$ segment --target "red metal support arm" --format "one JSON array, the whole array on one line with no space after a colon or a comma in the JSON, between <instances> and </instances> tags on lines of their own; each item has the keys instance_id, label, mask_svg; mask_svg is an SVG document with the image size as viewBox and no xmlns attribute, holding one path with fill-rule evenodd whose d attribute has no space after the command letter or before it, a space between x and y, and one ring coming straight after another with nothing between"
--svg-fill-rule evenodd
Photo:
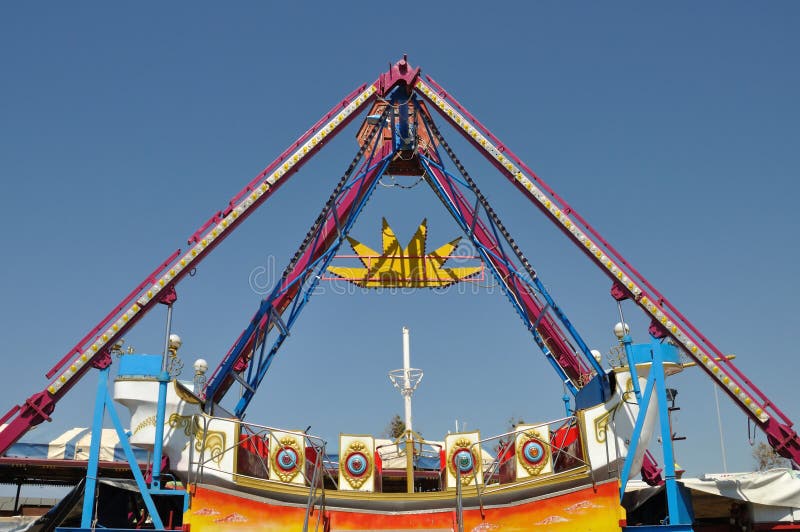
<instances>
[{"instance_id":1,"label":"red metal support arm","mask_svg":"<svg viewBox=\"0 0 800 532\"><path fill-rule=\"evenodd\" d=\"M590 372L568 343L562 331L549 315L543 313L544 306L538 300L528 284L523 282L501 259L490 255L489 260L501 275L510 292L517 298L519 304L524 310L528 321L525 325L530 328L536 325L537 330L556 361L568 376L576 388L581 388ZM496 253L501 249L501 245L476 212L471 204L457 188L448 186L449 179L436 167L432 166L432 177L448 195L449 199L469 226L474 228L474 237L482 246ZM434 154L431 159L437 159Z\"/></svg>"},{"instance_id":2,"label":"red metal support arm","mask_svg":"<svg viewBox=\"0 0 800 532\"><path fill-rule=\"evenodd\" d=\"M428 77L425 81L418 79L414 87L440 114L533 203L613 281L612 293L617 300L629 297L654 321L650 331L659 335L672 337L735 403L743 411L760 426L777 452L800 466L800 439L793 429L791 420L759 389L707 338L682 314L579 214L559 196L510 150L438 84Z\"/></svg>"},{"instance_id":3,"label":"red metal support arm","mask_svg":"<svg viewBox=\"0 0 800 532\"><path fill-rule=\"evenodd\" d=\"M296 262L294 266L281 281L278 295L271 304L276 316L281 316L293 301L303 285L304 280L313 273L308 267L328 251L339 235L339 227L346 224L353 213L354 206L358 205L373 181L379 177L380 165L367 172L359 186L351 186L342 197L328 213L325 221L319 229L316 245L307 247ZM247 339L244 348L232 366L232 372L240 372L246 370L252 359L254 351L264 340L272 326L270 313L265 313L256 327ZM219 405L235 380L230 374L224 375L220 373L234 349L241 339L241 334L208 381L208 387L217 379L223 379L211 399ZM392 146L385 142L372 159L376 162L390 155Z\"/></svg>"},{"instance_id":4,"label":"red metal support arm","mask_svg":"<svg viewBox=\"0 0 800 532\"><path fill-rule=\"evenodd\" d=\"M344 128L356 116L357 111L373 100L378 93L379 80L372 84L361 86L337 104L235 196L222 211L218 212L205 223L188 240L191 247L181 256L180 249L139 285L96 326L48 372L47 378L56 377L45 389L33 395L21 405L12 407L1 419L9 424L0 432L0 455L31 428L49 418L57 403L89 369L99 359L107 357L110 349L122 335L168 294L173 293L176 284L268 198L331 138ZM401 82L393 78L392 83Z\"/></svg>"}]
</instances>

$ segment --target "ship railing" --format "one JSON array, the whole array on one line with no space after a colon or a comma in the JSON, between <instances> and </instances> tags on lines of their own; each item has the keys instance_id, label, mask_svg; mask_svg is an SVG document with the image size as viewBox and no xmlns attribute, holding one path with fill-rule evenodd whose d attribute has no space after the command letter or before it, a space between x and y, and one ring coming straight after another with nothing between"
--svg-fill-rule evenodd
<instances>
[{"instance_id":1,"label":"ship railing","mask_svg":"<svg viewBox=\"0 0 800 532\"><path fill-rule=\"evenodd\" d=\"M418 432L412 431L409 440L405 434L400 436L390 443L386 443L376 446L375 453L381 462L383 474L379 475L381 490L383 485L384 475L391 471L403 470L408 475L408 454L407 449L411 449L411 461L412 473L417 479L417 473L421 472L429 478L434 474L437 484L434 490L439 491L444 490L444 474L446 467L442 459L444 446L442 442L427 442Z\"/></svg>"},{"instance_id":2,"label":"ship railing","mask_svg":"<svg viewBox=\"0 0 800 532\"><path fill-rule=\"evenodd\" d=\"M492 448L495 452L495 457L490 460L482 458L483 474L474 476L474 482L480 491L513 482L518 486L521 480L532 483L548 477L566 472L579 470L587 468L592 471L587 459L577 419L574 415L538 424L532 424L474 442L471 447L474 455L480 449ZM541 467L541 473L537 473L535 468L531 468L533 473L525 479L516 479L516 472L509 469L515 468L518 458L517 441L519 436L527 433L538 433L546 436L542 438L535 438L542 446L549 458L543 461L543 465L550 464L550 468Z\"/></svg>"},{"instance_id":3,"label":"ship railing","mask_svg":"<svg viewBox=\"0 0 800 532\"><path fill-rule=\"evenodd\" d=\"M329 461L326 457L326 442L321 438L302 431L288 430L245 422L237 419L217 417L198 414L193 417L189 461L190 465L189 476L189 484L202 483L206 470L212 470L223 474L232 473L238 476L264 480L269 480L269 445L278 440L276 434L296 436L302 443L303 462L305 466L298 471L307 486L312 487L312 494L318 489L324 489L326 476L335 488L338 480L330 474ZM223 469L220 465L223 456L228 452L235 453L234 467L230 470ZM220 433L225 434L232 433L234 437L230 443L213 435Z\"/></svg>"},{"instance_id":4,"label":"ship railing","mask_svg":"<svg viewBox=\"0 0 800 532\"><path fill-rule=\"evenodd\" d=\"M482 518L485 516L482 498L485 493L503 489L504 477L508 477L517 486L537 483L544 479L572 471L589 471L593 485L595 481L591 466L584 458L585 449L575 415L534 425L526 425L508 432L476 441L470 447L473 456L486 446L493 446L497 452L495 458L487 465L481 456L483 464L483 475L473 475ZM517 440L519 435L535 431L540 434L545 431L546 438L535 438L543 447L549 455L549 463L553 465L551 471L544 473L530 476L524 479L516 479L516 475L503 475L502 467L516 467L517 453ZM456 483L457 489L456 498L457 520L459 524L463 523L462 509L463 505L460 478ZM568 449L567 439L572 429L577 431L576 440L579 444L575 452ZM461 472L456 470L460 477Z\"/></svg>"},{"instance_id":5,"label":"ship railing","mask_svg":"<svg viewBox=\"0 0 800 532\"><path fill-rule=\"evenodd\" d=\"M412 449L415 468L419 467L421 462L427 459L439 461L443 445L414 438L412 442ZM400 459L406 457L406 441L403 435L394 442L379 445L374 449L384 463Z\"/></svg>"}]
</instances>

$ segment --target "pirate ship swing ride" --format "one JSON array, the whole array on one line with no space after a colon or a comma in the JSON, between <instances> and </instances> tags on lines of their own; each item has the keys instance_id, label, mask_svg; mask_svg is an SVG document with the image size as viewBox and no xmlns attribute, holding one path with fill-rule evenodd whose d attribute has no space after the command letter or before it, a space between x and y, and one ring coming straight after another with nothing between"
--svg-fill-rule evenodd
<instances>
[{"instance_id":1,"label":"pirate ship swing ride","mask_svg":"<svg viewBox=\"0 0 800 532\"><path fill-rule=\"evenodd\" d=\"M403 58L371 84L361 86L335 106L189 238L189 250L171 255L47 373L50 385L4 415L0 441L2 451L51 414L58 402L92 366L101 370L95 428L101 427L106 408L120 432L125 432L113 410L113 401L131 410L129 444L153 450L152 477L148 483L133 467L153 528L182 526L205 530L239 530L254 526L287 530L513 529L524 528L617 530L626 523L620 499L627 480L640 473L649 482L666 484L671 527L691 530L689 510L675 477L663 379L683 369L681 356L691 358L765 433L777 452L800 464L800 443L789 419L650 283L561 198L447 92ZM446 435L442 441L426 441L409 426L398 440L384 443L369 435L341 434L338 455L331 454L322 439L302 431L280 429L244 422L242 416L319 280L329 275L366 288L431 288L463 282L485 274L494 278L573 400L574 408L565 419L517 426L509 433L486 438L476 431ZM358 151L273 290L262 301L249 324L207 380L200 360L194 384L181 383L169 373L181 341L169 333L176 284L316 153L364 110L369 111L358 131ZM595 263L612 280L612 298L631 302L651 317L650 344L633 344L627 326L621 322L615 329L622 355L617 366L605 370L555 301L434 122L431 110L438 113ZM350 237L352 227L383 175L417 176L427 184L476 250L475 266L447 267L459 239L428 252L425 221L404 247L384 220L380 252ZM111 392L105 385L113 346L145 314L160 303L168 306L167 339L163 355L123 355ZM407 364L394 377L407 402L419 377ZM646 449L654 433L660 435L664 462L661 470ZM353 248L358 267L332 264L344 244ZM234 389L242 390L232 411L221 409L222 399ZM91 529L92 497L85 497L82 529ZM181 501L167 521L162 502L171 497ZM167 473L180 479L186 491L166 487ZM90 466L86 493L94 493L94 461Z\"/></svg>"}]
</instances>

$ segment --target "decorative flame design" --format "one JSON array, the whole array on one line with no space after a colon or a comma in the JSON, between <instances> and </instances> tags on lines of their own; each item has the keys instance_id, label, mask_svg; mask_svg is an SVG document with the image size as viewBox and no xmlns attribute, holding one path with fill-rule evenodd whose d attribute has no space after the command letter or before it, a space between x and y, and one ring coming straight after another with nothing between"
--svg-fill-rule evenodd
<instances>
[{"instance_id":1,"label":"decorative flame design","mask_svg":"<svg viewBox=\"0 0 800 532\"><path fill-rule=\"evenodd\" d=\"M443 268L444 263L449 259L461 240L460 236L430 253L426 252L427 220L423 220L407 246L403 249L385 218L382 221L382 254L350 237L346 238L365 268L328 266L329 272L361 287L372 288L435 288L447 286L467 279L481 272L482 266L471 267Z\"/></svg>"}]
</instances>

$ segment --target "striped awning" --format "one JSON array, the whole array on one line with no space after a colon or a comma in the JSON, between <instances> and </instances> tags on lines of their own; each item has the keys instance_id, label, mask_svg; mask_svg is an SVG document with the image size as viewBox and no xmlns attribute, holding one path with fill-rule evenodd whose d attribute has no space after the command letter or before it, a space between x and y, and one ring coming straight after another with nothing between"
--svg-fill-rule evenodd
<instances>
[{"instance_id":1,"label":"striped awning","mask_svg":"<svg viewBox=\"0 0 800 532\"><path fill-rule=\"evenodd\" d=\"M47 426L40 426L32 430L16 443L10 447L5 456L11 458L55 459L72 460L88 460L91 440L91 429L83 427L72 428L62 432L50 430ZM126 462L124 451L117 434L115 430L103 428L100 449L100 461L107 461ZM140 463L148 461L148 452L134 447L133 452Z\"/></svg>"}]
</instances>

